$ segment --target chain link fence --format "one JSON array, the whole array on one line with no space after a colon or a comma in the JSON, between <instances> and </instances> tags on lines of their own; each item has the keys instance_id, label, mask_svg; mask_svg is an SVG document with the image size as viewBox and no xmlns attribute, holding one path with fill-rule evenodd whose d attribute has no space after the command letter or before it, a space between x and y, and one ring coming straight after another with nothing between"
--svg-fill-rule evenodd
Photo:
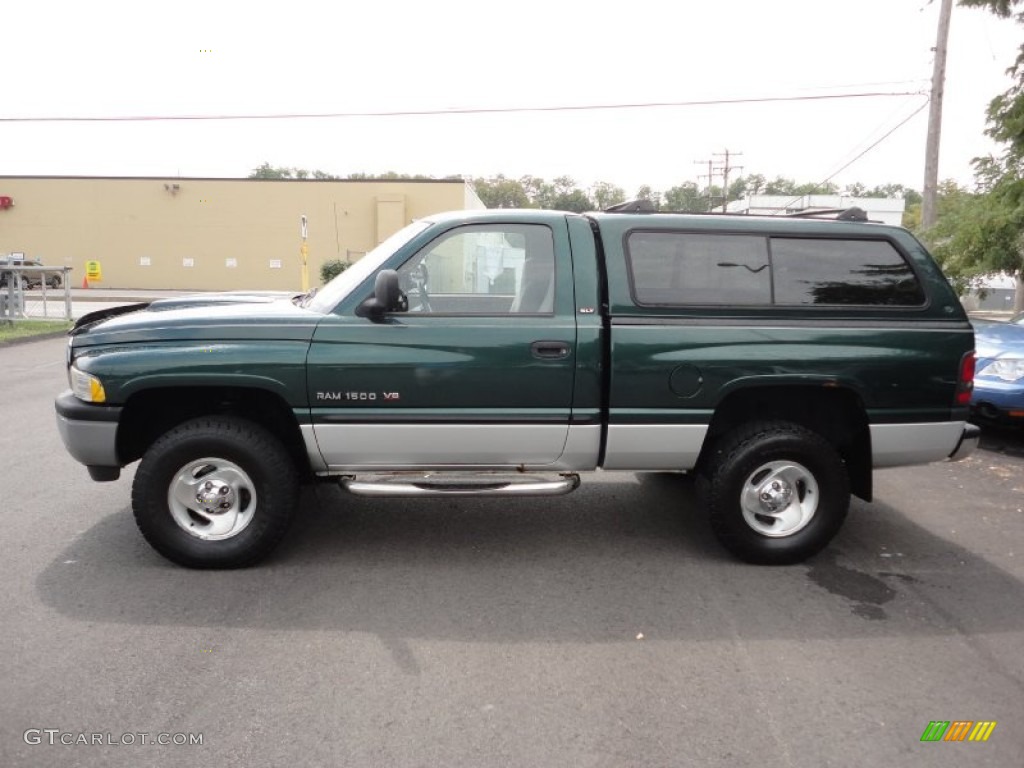
<instances>
[{"instance_id":1,"label":"chain link fence","mask_svg":"<svg viewBox=\"0 0 1024 768\"><path fill-rule=\"evenodd\" d=\"M59 268L55 267L23 266L5 263L0 270L0 321L12 321L32 319L72 320L72 305L70 287L70 267Z\"/></svg>"}]
</instances>

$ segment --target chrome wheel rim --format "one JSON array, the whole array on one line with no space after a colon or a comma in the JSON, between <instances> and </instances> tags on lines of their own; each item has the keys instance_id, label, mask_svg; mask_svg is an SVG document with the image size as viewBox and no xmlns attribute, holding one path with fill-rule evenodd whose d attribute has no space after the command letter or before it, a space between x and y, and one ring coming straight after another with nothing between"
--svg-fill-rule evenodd
<instances>
[{"instance_id":1,"label":"chrome wheel rim","mask_svg":"<svg viewBox=\"0 0 1024 768\"><path fill-rule=\"evenodd\" d=\"M812 473L801 464L791 461L772 461L761 465L748 476L741 493L740 503L744 519L753 530L762 535L774 538L793 535L808 525L814 517L819 501L819 487Z\"/></svg>"},{"instance_id":2,"label":"chrome wheel rim","mask_svg":"<svg viewBox=\"0 0 1024 768\"><path fill-rule=\"evenodd\" d=\"M168 490L168 505L174 522L188 534L202 540L224 540L239 535L253 519L257 506L257 496L254 483L247 473L234 463L220 458L209 457L190 462L175 473Z\"/></svg>"}]
</instances>

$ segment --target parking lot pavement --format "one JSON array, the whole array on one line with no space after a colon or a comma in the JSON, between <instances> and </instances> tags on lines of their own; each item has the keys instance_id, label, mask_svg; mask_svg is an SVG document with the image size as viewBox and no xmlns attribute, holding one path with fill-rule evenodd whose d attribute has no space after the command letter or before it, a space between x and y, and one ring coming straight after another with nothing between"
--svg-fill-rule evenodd
<instances>
[{"instance_id":1,"label":"parking lot pavement","mask_svg":"<svg viewBox=\"0 0 1024 768\"><path fill-rule=\"evenodd\" d=\"M3 484L0 625L0 766L238 765L425 766L1021 766L1024 752L1024 435L1000 431L986 433L983 449L965 462L877 472L875 503L855 502L847 525L829 550L804 565L771 569L737 564L717 548L685 477L607 473L588 479L576 494L552 500L356 500L327 485L305 493L300 516L284 544L264 567L232 572L194 572L165 563L136 534L129 507L131 470L117 483L96 484L64 453L53 423L52 398L65 384L62 339L0 349L0 480ZM931 721L997 721L986 743L922 743L920 738ZM201 745L141 746L161 733L203 737ZM59 745L82 734L135 744Z\"/></svg>"}]
</instances>

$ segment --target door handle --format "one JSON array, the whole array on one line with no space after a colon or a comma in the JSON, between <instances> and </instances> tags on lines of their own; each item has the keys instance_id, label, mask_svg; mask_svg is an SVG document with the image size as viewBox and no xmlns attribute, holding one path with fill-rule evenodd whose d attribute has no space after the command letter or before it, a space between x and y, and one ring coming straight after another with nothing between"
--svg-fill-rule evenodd
<instances>
[{"instance_id":1,"label":"door handle","mask_svg":"<svg viewBox=\"0 0 1024 768\"><path fill-rule=\"evenodd\" d=\"M567 358L570 354L571 348L569 343L558 341L536 341L531 344L531 354L536 358L546 360L558 360Z\"/></svg>"}]
</instances>

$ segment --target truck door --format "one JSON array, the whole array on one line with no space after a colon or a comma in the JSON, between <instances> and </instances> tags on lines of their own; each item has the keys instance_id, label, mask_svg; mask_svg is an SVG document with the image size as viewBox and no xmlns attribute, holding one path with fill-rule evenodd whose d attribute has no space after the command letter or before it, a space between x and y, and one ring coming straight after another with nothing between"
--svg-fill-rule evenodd
<instances>
[{"instance_id":1,"label":"truck door","mask_svg":"<svg viewBox=\"0 0 1024 768\"><path fill-rule=\"evenodd\" d=\"M571 259L565 219L550 218L544 223L467 224L445 230L397 269L410 305L407 311L388 314L382 323L343 314L326 318L315 332L308 360L308 385L314 433L324 460L331 469L543 466L557 460L565 448L572 404L576 335Z\"/></svg>"}]
</instances>

